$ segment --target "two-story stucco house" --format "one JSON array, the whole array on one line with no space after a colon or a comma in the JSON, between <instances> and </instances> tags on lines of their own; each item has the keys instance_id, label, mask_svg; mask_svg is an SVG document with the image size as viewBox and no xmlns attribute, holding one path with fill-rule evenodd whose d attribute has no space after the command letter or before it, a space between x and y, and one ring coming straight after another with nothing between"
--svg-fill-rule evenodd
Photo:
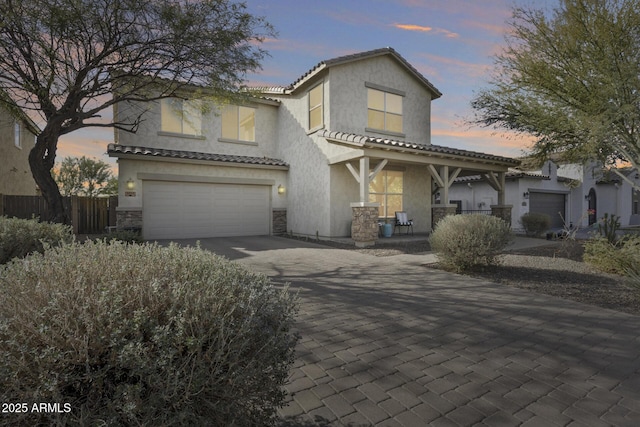
<instances>
[{"instance_id":1,"label":"two-story stucco house","mask_svg":"<svg viewBox=\"0 0 640 427\"><path fill-rule=\"evenodd\" d=\"M7 108L0 105L0 160L0 194L9 195L37 195L37 187L32 175L28 160L29 152L33 148L36 137L40 131L35 123L21 110L17 106L13 106L11 113Z\"/></svg>"},{"instance_id":2,"label":"two-story stucco house","mask_svg":"<svg viewBox=\"0 0 640 427\"><path fill-rule=\"evenodd\" d=\"M499 156L432 145L430 123L431 105L442 93L392 48L383 48L323 61L288 86L256 88L260 95L243 104L220 107L219 112L203 113L195 101L164 100L150 106L147 118L136 135L116 131L115 143L108 147L109 156L118 157L120 186L118 219L120 227L141 227L145 239L272 234L287 232L323 238L351 236L361 245L373 243L378 236L378 220L391 220L397 211L406 211L413 220L416 233L430 231L437 219L457 208L443 202L452 183L459 176L481 174L488 177L496 191L495 214L510 218L510 207L504 203L505 172L519 161ZM116 108L116 115L126 115L129 105ZM445 195L435 200L435 192Z\"/></svg>"}]
</instances>

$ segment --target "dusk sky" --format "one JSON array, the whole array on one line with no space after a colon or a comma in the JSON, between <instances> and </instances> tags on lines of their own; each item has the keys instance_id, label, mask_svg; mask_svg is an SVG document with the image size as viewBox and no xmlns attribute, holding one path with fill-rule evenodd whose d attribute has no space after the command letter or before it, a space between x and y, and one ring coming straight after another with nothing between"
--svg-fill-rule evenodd
<instances>
[{"instance_id":1,"label":"dusk sky","mask_svg":"<svg viewBox=\"0 0 640 427\"><path fill-rule=\"evenodd\" d=\"M246 76L250 85L288 85L322 60L383 47L391 46L444 94L432 103L432 144L513 157L522 155L528 141L520 137L508 137L492 129L471 127L464 122L474 114L469 104L476 91L487 86L493 67L493 57L504 45L505 23L510 17L513 4L533 4L537 7L555 6L557 0L265 0L248 0L247 5L251 13L262 16L276 28L277 38L266 40L263 46L271 55L263 62L263 71ZM85 155L115 164L105 153L107 144L113 141L113 129L88 129L62 137L56 160L61 161L63 157Z\"/></svg>"}]
</instances>

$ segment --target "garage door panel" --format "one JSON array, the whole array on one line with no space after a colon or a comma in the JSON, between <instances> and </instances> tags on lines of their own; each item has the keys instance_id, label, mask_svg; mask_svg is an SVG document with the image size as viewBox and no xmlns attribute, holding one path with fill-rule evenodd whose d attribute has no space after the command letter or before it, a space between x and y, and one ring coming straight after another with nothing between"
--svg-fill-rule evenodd
<instances>
[{"instance_id":1,"label":"garage door panel","mask_svg":"<svg viewBox=\"0 0 640 427\"><path fill-rule=\"evenodd\" d=\"M205 237L254 235L262 235L269 234L270 205L269 194L270 186L223 184L187 183L156 182L149 181L143 183L143 232L146 239L190 238Z\"/></svg>"},{"instance_id":2,"label":"garage door panel","mask_svg":"<svg viewBox=\"0 0 640 427\"><path fill-rule=\"evenodd\" d=\"M563 220L563 216L565 216L566 208L565 194L561 193L530 192L530 212L542 213L550 216L551 220L551 228L562 228L564 225Z\"/></svg>"}]
</instances>

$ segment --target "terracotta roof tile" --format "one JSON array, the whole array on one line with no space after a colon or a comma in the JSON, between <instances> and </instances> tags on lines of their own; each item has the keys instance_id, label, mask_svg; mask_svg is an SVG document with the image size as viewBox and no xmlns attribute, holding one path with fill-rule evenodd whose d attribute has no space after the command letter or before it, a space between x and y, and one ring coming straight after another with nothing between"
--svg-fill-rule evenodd
<instances>
[{"instance_id":1,"label":"terracotta roof tile","mask_svg":"<svg viewBox=\"0 0 640 427\"><path fill-rule=\"evenodd\" d=\"M519 160L511 158L483 153L430 144L421 144L370 136L353 134L341 132L323 130L318 133L321 137L347 142L358 145L371 145L397 149L398 150L409 149L421 151L426 154L431 153L450 155L484 160L505 163L512 165L519 165Z\"/></svg>"},{"instance_id":2,"label":"terracotta roof tile","mask_svg":"<svg viewBox=\"0 0 640 427\"><path fill-rule=\"evenodd\" d=\"M223 162L243 164L249 164L265 166L283 167L288 168L288 164L282 160L263 157L256 157L232 155L197 152L146 147L121 145L112 143L108 145L107 153L112 157L118 157L123 154L167 158L208 161L215 162Z\"/></svg>"}]
</instances>

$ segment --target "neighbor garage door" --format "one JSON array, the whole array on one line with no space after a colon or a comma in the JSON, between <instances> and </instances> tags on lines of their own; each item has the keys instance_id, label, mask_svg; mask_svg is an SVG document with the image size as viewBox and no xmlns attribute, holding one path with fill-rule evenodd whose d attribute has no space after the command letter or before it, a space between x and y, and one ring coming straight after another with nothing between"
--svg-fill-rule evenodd
<instances>
[{"instance_id":1,"label":"neighbor garage door","mask_svg":"<svg viewBox=\"0 0 640 427\"><path fill-rule=\"evenodd\" d=\"M261 235L269 235L269 186L175 182L145 181L143 185L143 234L145 239L199 238L209 237Z\"/></svg>"},{"instance_id":2,"label":"neighbor garage door","mask_svg":"<svg viewBox=\"0 0 640 427\"><path fill-rule=\"evenodd\" d=\"M565 194L558 193L530 192L530 212L542 213L550 216L551 220L551 228L562 228L564 224L562 219L566 215L565 204ZM562 215L562 217L560 216L559 211Z\"/></svg>"}]
</instances>

